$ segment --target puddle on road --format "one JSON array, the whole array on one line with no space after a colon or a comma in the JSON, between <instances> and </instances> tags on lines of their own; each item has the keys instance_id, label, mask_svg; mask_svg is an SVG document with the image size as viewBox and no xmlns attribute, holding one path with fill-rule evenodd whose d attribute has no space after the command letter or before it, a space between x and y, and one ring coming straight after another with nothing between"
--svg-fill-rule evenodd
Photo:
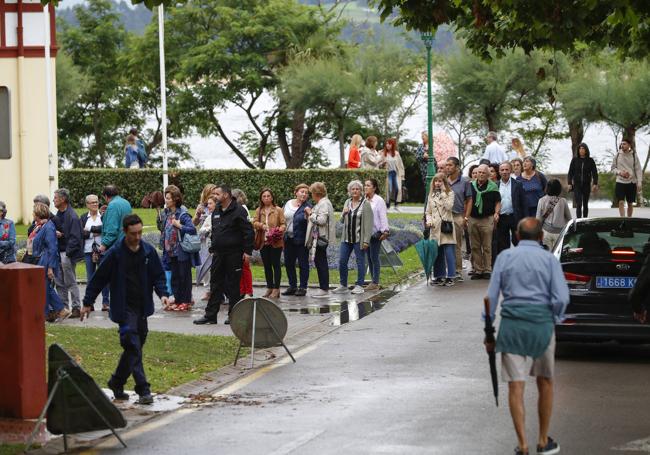
<instances>
[{"instance_id":1,"label":"puddle on road","mask_svg":"<svg viewBox=\"0 0 650 455\"><path fill-rule=\"evenodd\" d=\"M335 302L319 305L309 305L299 308L285 308L283 311L292 312L308 315L332 314L330 324L334 326L339 326L346 323L358 320L370 314L383 308L388 300L397 294L402 287L388 290L384 290L372 296L359 301L353 298L339 302Z\"/></svg>"}]
</instances>

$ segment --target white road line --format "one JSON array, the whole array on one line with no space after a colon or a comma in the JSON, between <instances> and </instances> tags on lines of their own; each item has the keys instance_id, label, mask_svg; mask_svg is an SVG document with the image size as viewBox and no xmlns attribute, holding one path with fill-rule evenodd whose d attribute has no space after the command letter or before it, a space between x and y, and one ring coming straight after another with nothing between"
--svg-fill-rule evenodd
<instances>
[{"instance_id":1,"label":"white road line","mask_svg":"<svg viewBox=\"0 0 650 455\"><path fill-rule=\"evenodd\" d=\"M616 447L612 447L611 451L612 450L621 451L632 451L650 453L650 437L636 440L628 443L624 445Z\"/></svg>"}]
</instances>

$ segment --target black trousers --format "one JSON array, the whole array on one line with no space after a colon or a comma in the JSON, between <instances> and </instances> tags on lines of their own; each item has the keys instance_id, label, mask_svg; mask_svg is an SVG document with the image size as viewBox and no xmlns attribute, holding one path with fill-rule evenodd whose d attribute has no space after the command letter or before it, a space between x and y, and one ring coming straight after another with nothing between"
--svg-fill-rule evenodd
<instances>
[{"instance_id":1,"label":"black trousers","mask_svg":"<svg viewBox=\"0 0 650 455\"><path fill-rule=\"evenodd\" d=\"M216 319L219 308L222 302L223 295L227 296L229 300L229 313L237 302L242 298L240 291L240 283L242 271L243 257L243 252L234 252L230 253L214 253L211 267L210 296L205 312L205 317L209 319Z\"/></svg>"},{"instance_id":2,"label":"black trousers","mask_svg":"<svg viewBox=\"0 0 650 455\"><path fill-rule=\"evenodd\" d=\"M263 262L266 281L268 289L279 289L281 280L281 260L282 248L275 248L269 245L266 245L260 251L261 257Z\"/></svg>"},{"instance_id":3,"label":"black trousers","mask_svg":"<svg viewBox=\"0 0 650 455\"><path fill-rule=\"evenodd\" d=\"M319 288L322 290L329 290L329 270L327 258L327 248L319 248L317 247L315 251L314 262L319 282Z\"/></svg>"},{"instance_id":4,"label":"black trousers","mask_svg":"<svg viewBox=\"0 0 650 455\"><path fill-rule=\"evenodd\" d=\"M171 282L172 292L174 296L175 303L191 303L192 299L192 271L191 260L179 261L176 257L172 257L170 261L171 275Z\"/></svg>"},{"instance_id":5,"label":"black trousers","mask_svg":"<svg viewBox=\"0 0 650 455\"><path fill-rule=\"evenodd\" d=\"M496 249L493 255L494 259L502 251L510 247L511 243L516 246L518 242L516 235L517 224L514 215L501 214L496 228Z\"/></svg>"},{"instance_id":6,"label":"black trousers","mask_svg":"<svg viewBox=\"0 0 650 455\"><path fill-rule=\"evenodd\" d=\"M290 288L298 288L298 278L296 274L296 261L298 261L299 271L299 287L303 289L307 288L309 277L309 251L304 245L304 243L296 244L294 243L293 239L289 239L285 242L284 253L285 267Z\"/></svg>"},{"instance_id":7,"label":"black trousers","mask_svg":"<svg viewBox=\"0 0 650 455\"><path fill-rule=\"evenodd\" d=\"M576 218L588 217L588 204L590 196L591 187L588 185L581 185L573 188L574 194L574 199L576 206Z\"/></svg>"},{"instance_id":8,"label":"black trousers","mask_svg":"<svg viewBox=\"0 0 650 455\"><path fill-rule=\"evenodd\" d=\"M125 321L119 325L120 344L124 350L119 360L118 365L110 381L112 385L118 388L123 388L130 375L133 376L135 383L135 390L138 395L150 394L150 385L147 381L143 365L142 354L142 350L146 340L148 332L148 326L146 317L137 314L131 309L127 307L126 312L127 316Z\"/></svg>"}]
</instances>

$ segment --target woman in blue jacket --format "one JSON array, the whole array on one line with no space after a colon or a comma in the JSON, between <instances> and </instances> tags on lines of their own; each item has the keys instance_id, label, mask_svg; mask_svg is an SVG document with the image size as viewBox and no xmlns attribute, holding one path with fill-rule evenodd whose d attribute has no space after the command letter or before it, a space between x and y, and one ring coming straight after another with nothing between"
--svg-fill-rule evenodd
<instances>
[{"instance_id":1,"label":"woman in blue jacket","mask_svg":"<svg viewBox=\"0 0 650 455\"><path fill-rule=\"evenodd\" d=\"M29 235L27 245L27 253L30 254L37 265L44 267L45 271L46 300L45 311L46 318L50 322L67 318L71 313L64 305L55 290L53 282L55 277L55 273L59 270L60 260L57 241L55 224L49 218L50 214L49 207L42 203L36 203L34 207L34 228Z\"/></svg>"},{"instance_id":2,"label":"woman in blue jacket","mask_svg":"<svg viewBox=\"0 0 650 455\"><path fill-rule=\"evenodd\" d=\"M0 201L0 263L6 264L11 263L16 261L15 252L16 233L14 223L12 220L6 218L7 211L5 202Z\"/></svg>"},{"instance_id":3,"label":"woman in blue jacket","mask_svg":"<svg viewBox=\"0 0 650 455\"><path fill-rule=\"evenodd\" d=\"M169 265L172 274L171 279L172 292L174 296L174 304L168 309L184 311L191 309L193 303L192 296L192 266L200 265L198 253L187 253L182 249L181 244L183 237L188 234L196 235L197 231L192 221L192 217L182 205L182 195L179 188L174 185L168 185L164 191L165 203L166 207L161 215L161 245L163 252L163 261Z\"/></svg>"}]
</instances>

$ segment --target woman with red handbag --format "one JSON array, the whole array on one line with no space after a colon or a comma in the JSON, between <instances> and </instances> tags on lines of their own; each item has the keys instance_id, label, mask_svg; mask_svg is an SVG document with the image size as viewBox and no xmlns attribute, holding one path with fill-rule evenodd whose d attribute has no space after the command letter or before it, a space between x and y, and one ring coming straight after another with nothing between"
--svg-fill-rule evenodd
<instances>
[{"instance_id":1,"label":"woman with red handbag","mask_svg":"<svg viewBox=\"0 0 650 455\"><path fill-rule=\"evenodd\" d=\"M256 248L260 250L264 267L267 289L264 297L276 299L280 297L281 265L281 256L284 244L283 238L286 227L284 214L284 210L275 204L275 198L273 192L268 188L264 188L260 193L259 200L259 204L253 226L256 232L256 243L258 238L263 239L260 246L256 244Z\"/></svg>"}]
</instances>

